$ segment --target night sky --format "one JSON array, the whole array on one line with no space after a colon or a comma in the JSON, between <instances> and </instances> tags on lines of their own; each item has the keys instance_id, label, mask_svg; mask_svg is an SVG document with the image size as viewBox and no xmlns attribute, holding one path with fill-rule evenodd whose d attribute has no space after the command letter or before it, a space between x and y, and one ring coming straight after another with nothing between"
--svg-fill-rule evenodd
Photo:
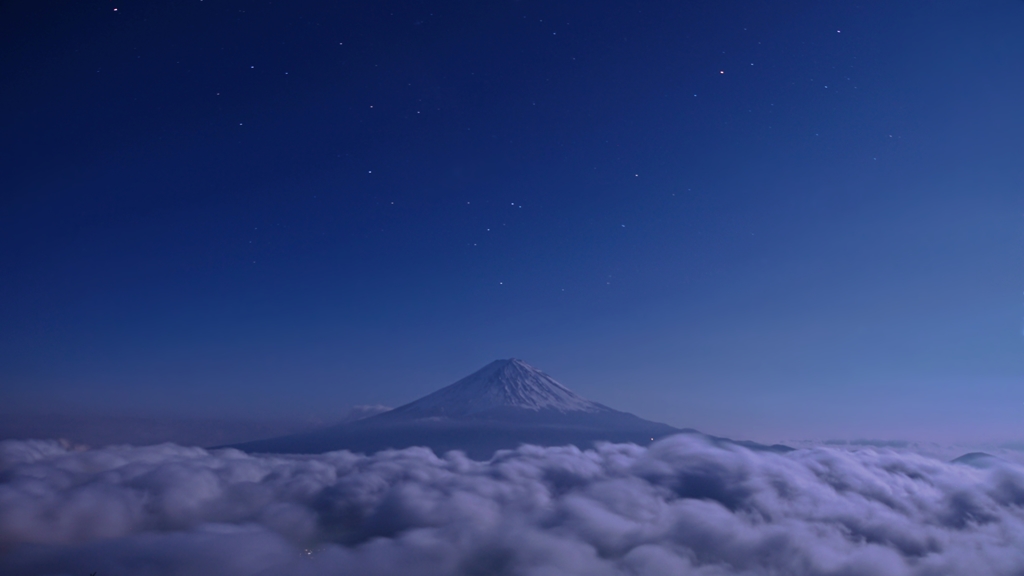
<instances>
[{"instance_id":1,"label":"night sky","mask_svg":"<svg viewBox=\"0 0 1024 576\"><path fill-rule=\"evenodd\" d=\"M654 420L752 440L885 438L936 441L1024 442L1024 2L1007 0L818 2L694 1L313 2L88 0L3 3L0 21L0 413L183 418L338 418L355 404L399 405L444 386L497 358L521 357L588 398Z\"/></svg>"}]
</instances>

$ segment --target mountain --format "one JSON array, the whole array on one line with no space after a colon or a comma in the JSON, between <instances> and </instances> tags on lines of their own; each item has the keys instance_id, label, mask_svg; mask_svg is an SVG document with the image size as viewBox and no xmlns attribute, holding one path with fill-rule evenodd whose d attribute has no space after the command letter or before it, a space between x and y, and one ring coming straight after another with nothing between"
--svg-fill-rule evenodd
<instances>
[{"instance_id":1,"label":"mountain","mask_svg":"<svg viewBox=\"0 0 1024 576\"><path fill-rule=\"evenodd\" d=\"M507 360L497 360L457 382L411 403L395 409L391 413L408 418L474 418L488 415L496 410L518 409L536 412L553 411L563 414L573 412L599 413L610 409L579 396L544 373L521 360L515 358Z\"/></svg>"},{"instance_id":2,"label":"mountain","mask_svg":"<svg viewBox=\"0 0 1024 576\"><path fill-rule=\"evenodd\" d=\"M457 382L403 406L363 419L320 430L239 444L232 447L251 452L294 453L318 453L342 449L368 453L391 448L426 446L439 453L458 449L475 458L489 459L496 450L516 448L519 444L592 446L596 441L629 442L645 445L658 438L677 433L701 434L693 429L679 429L616 410L579 396L543 372L518 359L496 360ZM738 442L753 449L788 450L781 446L769 447L747 442ZM705 436L715 442L733 442L727 439Z\"/></svg>"},{"instance_id":3,"label":"mountain","mask_svg":"<svg viewBox=\"0 0 1024 576\"><path fill-rule=\"evenodd\" d=\"M1005 463L1006 461L993 455L983 452L970 452L950 461L953 463L965 465L981 469L990 468Z\"/></svg>"}]
</instances>

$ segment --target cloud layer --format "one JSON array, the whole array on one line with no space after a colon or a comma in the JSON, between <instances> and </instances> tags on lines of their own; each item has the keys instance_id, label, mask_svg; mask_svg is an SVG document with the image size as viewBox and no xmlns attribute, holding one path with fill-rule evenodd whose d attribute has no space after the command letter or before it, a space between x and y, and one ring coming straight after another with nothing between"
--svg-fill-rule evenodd
<instances>
[{"instance_id":1,"label":"cloud layer","mask_svg":"<svg viewBox=\"0 0 1024 576\"><path fill-rule=\"evenodd\" d=\"M682 434L645 447L605 444L594 450L527 447L501 453L490 462L475 462L455 452L439 458L425 448L394 451L368 457L341 452L309 457L250 456L233 450L212 451L168 445L71 451L54 442L0 442L0 573L15 575L55 574L232 576L251 575L663 575L872 575L1021 574L1024 568L1024 468L1006 463L981 469L883 450L811 449L781 455L712 446Z\"/></svg>"}]
</instances>

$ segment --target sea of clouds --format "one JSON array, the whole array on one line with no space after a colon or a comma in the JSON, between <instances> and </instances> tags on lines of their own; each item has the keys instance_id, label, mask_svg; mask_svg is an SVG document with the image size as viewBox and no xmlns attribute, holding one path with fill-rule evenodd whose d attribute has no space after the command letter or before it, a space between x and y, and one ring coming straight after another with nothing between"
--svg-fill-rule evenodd
<instances>
[{"instance_id":1,"label":"sea of clouds","mask_svg":"<svg viewBox=\"0 0 1024 576\"><path fill-rule=\"evenodd\" d=\"M366 456L343 452L312 456L252 456L233 450L212 451L168 445L72 450L56 442L10 441L0 443L0 573L7 575L187 576L286 575L551 575L787 575L1018 575L1024 573L1024 466L996 462L982 469L884 449L803 449L785 454L753 452L740 447L711 445L694 436L679 435L645 447L609 443L593 449L523 447L480 463L455 452L440 457L418 447Z\"/></svg>"}]
</instances>

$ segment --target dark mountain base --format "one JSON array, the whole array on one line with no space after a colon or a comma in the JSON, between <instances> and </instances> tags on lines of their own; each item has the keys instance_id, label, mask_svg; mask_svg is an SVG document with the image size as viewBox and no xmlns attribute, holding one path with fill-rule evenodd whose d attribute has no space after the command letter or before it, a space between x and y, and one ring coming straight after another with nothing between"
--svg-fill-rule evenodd
<instances>
[{"instance_id":1,"label":"dark mountain base","mask_svg":"<svg viewBox=\"0 0 1024 576\"><path fill-rule=\"evenodd\" d=\"M675 431L657 430L610 431L583 427L555 426L536 426L527 428L480 423L448 423L411 426L377 426L334 430L329 433L290 436L240 444L234 447L250 452L295 453L319 453L342 449L369 454L388 449L398 449L416 446L427 446L439 455L452 450L461 450L473 459L489 459L498 450L516 448L525 443L545 446L560 445L573 445L583 448L592 447L596 441L626 442L644 445Z\"/></svg>"},{"instance_id":2,"label":"dark mountain base","mask_svg":"<svg viewBox=\"0 0 1024 576\"><path fill-rule=\"evenodd\" d=\"M680 430L665 426L654 429L615 430L578 426L536 425L528 428L503 424L485 423L423 423L415 425L344 427L312 434L301 434L245 443L233 446L246 452L308 454L340 450L369 454L388 449L400 449L415 446L425 446L440 455L452 450L461 450L473 459L482 460L490 459L497 450L514 449L524 444L547 446L573 445L583 449L592 448L597 442L630 443L645 446L658 439L677 433L697 434L716 443L737 444L754 450L784 452L792 449L779 445L767 446L751 442L739 442L705 435L693 430Z\"/></svg>"}]
</instances>

